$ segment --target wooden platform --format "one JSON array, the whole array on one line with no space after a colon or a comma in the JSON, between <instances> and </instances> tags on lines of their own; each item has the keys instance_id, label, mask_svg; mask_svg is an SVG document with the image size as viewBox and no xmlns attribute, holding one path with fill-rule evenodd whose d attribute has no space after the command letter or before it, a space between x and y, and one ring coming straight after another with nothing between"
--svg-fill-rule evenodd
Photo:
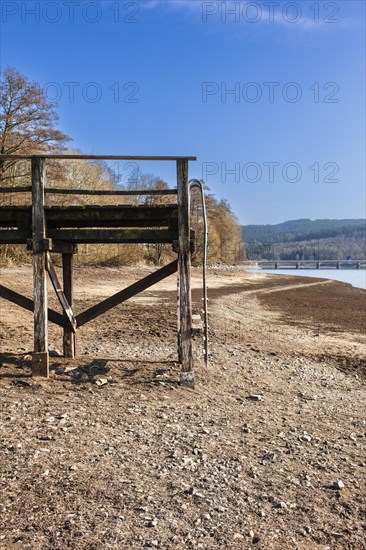
<instances>
[{"instance_id":1,"label":"wooden platform","mask_svg":"<svg viewBox=\"0 0 366 550\"><path fill-rule=\"evenodd\" d=\"M88 322L168 276L178 272L178 357L181 364L181 384L194 387L192 344L192 315L190 279L191 251L194 244L194 234L190 227L190 196L188 174L188 162L196 157L146 157L59 155L36 156L26 155L12 156L0 154L0 161L13 160L30 160L32 167L32 180L30 186L19 188L0 188L1 193L32 193L32 206L0 206L0 244L26 244L33 255L34 287L34 300L25 297L13 290L0 285L0 297L34 312L34 336L33 375L49 376L48 335L48 320L64 327L63 344L65 357L75 357L75 337L78 327ZM177 259L148 276L83 312L75 314L73 302L73 257L80 243L170 243L177 254ZM63 161L70 159L97 160L156 160L175 161L177 172L177 188L168 190L104 191L47 188L45 167L47 158ZM100 206L96 205L80 206L46 206L45 198L49 193L100 195L176 195L176 204L155 204L147 206ZM62 314L48 308L48 276L58 298ZM61 285L53 264L50 252L62 253L63 279Z\"/></svg>"}]
</instances>

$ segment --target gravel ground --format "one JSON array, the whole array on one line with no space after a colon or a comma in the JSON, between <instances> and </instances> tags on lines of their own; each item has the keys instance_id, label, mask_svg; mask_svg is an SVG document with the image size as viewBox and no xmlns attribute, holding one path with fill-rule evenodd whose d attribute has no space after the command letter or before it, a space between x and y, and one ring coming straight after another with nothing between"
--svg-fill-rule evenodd
<instances>
[{"instance_id":1,"label":"gravel ground","mask_svg":"<svg viewBox=\"0 0 366 550\"><path fill-rule=\"evenodd\" d=\"M0 548L46 549L138 549L143 548L262 549L366 549L365 445L366 441L365 338L362 325L366 294L341 283L328 283L321 280L252 274L218 268L210 271L210 362L208 368L203 367L200 335L195 336L196 390L182 389L177 383L180 369L176 362L176 304L174 276L80 330L77 359L69 361L57 356L61 338L58 328L50 327L51 375L49 380L31 378L29 355L32 344L32 317L4 301L0 302L1 487ZM130 269L80 270L76 274L76 307L78 312L148 272L147 268ZM29 292L29 270L1 270L1 281L19 291ZM199 273L194 270L194 311L200 310ZM334 314L341 301L342 313Z\"/></svg>"}]
</instances>

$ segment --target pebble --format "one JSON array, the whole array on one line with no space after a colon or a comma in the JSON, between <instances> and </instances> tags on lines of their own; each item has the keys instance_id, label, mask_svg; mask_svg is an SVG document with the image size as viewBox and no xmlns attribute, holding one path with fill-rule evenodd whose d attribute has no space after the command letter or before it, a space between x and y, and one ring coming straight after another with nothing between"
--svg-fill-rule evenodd
<instances>
[{"instance_id":1,"label":"pebble","mask_svg":"<svg viewBox=\"0 0 366 550\"><path fill-rule=\"evenodd\" d=\"M263 396L258 394L250 394L247 398L247 399L255 401L261 401L263 398Z\"/></svg>"},{"instance_id":2,"label":"pebble","mask_svg":"<svg viewBox=\"0 0 366 550\"><path fill-rule=\"evenodd\" d=\"M304 441L309 442L312 440L311 436L307 434L304 434L301 439Z\"/></svg>"},{"instance_id":3,"label":"pebble","mask_svg":"<svg viewBox=\"0 0 366 550\"><path fill-rule=\"evenodd\" d=\"M204 513L201 515L201 519L204 520L211 520L211 515L208 513Z\"/></svg>"},{"instance_id":4,"label":"pebble","mask_svg":"<svg viewBox=\"0 0 366 550\"><path fill-rule=\"evenodd\" d=\"M151 520L147 523L148 527L155 528L157 526L158 522L159 521L155 518Z\"/></svg>"},{"instance_id":5,"label":"pebble","mask_svg":"<svg viewBox=\"0 0 366 550\"><path fill-rule=\"evenodd\" d=\"M233 538L233 540L243 540L244 538L244 536L242 534L238 533L234 533Z\"/></svg>"},{"instance_id":6,"label":"pebble","mask_svg":"<svg viewBox=\"0 0 366 550\"><path fill-rule=\"evenodd\" d=\"M106 378L100 378L96 380L95 383L98 386L102 386L108 384L108 379Z\"/></svg>"},{"instance_id":7,"label":"pebble","mask_svg":"<svg viewBox=\"0 0 366 550\"><path fill-rule=\"evenodd\" d=\"M345 486L343 482L344 481L338 480L336 481L335 481L333 485L335 489L343 489Z\"/></svg>"}]
</instances>

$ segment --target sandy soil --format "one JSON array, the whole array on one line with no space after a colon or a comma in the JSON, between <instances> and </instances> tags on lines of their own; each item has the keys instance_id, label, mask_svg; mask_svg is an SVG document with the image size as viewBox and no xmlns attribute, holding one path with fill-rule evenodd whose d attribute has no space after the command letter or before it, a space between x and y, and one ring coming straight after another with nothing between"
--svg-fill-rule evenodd
<instances>
[{"instance_id":1,"label":"sandy soil","mask_svg":"<svg viewBox=\"0 0 366 550\"><path fill-rule=\"evenodd\" d=\"M30 378L29 352L32 348L32 315L0 299L1 491L0 548L71 549L138 549L143 548L262 549L366 548L365 448L366 438L366 336L366 293L344 284L317 279L248 273L233 269L211 269L209 276L210 322L210 361L207 370L202 363L202 337L195 335L196 390L183 389L178 386L179 368L176 362L176 280L173 276L79 330L76 360L66 360L56 355L61 346L61 329L50 325L50 341L53 351L50 380ZM151 268L88 269L76 271L76 313L150 272ZM1 283L31 297L31 273L29 269L1 269ZM200 272L193 269L194 313L201 309ZM52 295L51 307L59 308Z\"/></svg>"}]
</instances>

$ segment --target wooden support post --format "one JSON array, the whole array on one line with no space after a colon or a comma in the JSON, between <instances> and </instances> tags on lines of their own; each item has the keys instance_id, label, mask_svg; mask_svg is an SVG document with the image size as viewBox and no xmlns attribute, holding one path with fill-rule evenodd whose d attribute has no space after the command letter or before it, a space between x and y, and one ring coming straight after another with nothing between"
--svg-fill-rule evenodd
<instances>
[{"instance_id":1,"label":"wooden support post","mask_svg":"<svg viewBox=\"0 0 366 550\"><path fill-rule=\"evenodd\" d=\"M46 254L42 251L41 242L46 236L45 217L44 208L45 204L44 200L45 174L45 159L41 157L32 157L32 228L33 250L33 275L34 297L34 352L32 358L32 374L49 378L48 330L48 318L47 314L48 302L47 284L46 261Z\"/></svg>"},{"instance_id":2,"label":"wooden support post","mask_svg":"<svg viewBox=\"0 0 366 550\"><path fill-rule=\"evenodd\" d=\"M62 256L63 280L63 287L65 296L70 306L73 311L73 254L69 253L63 253ZM63 336L63 347L64 357L71 358L75 358L76 333L69 328L65 326Z\"/></svg>"},{"instance_id":3,"label":"wooden support post","mask_svg":"<svg viewBox=\"0 0 366 550\"><path fill-rule=\"evenodd\" d=\"M190 279L191 261L190 238L190 197L188 177L188 160L181 159L177 161L177 189L178 211L179 244L178 257L179 289L180 315L180 340L179 338L180 351L179 356L181 364L181 369L180 384L194 389L193 355L192 352L192 315L191 292Z\"/></svg>"},{"instance_id":4,"label":"wooden support post","mask_svg":"<svg viewBox=\"0 0 366 550\"><path fill-rule=\"evenodd\" d=\"M180 292L179 281L180 277L179 273L179 269L178 268L177 275L177 349L178 361L181 365L181 340L180 321Z\"/></svg>"}]
</instances>

